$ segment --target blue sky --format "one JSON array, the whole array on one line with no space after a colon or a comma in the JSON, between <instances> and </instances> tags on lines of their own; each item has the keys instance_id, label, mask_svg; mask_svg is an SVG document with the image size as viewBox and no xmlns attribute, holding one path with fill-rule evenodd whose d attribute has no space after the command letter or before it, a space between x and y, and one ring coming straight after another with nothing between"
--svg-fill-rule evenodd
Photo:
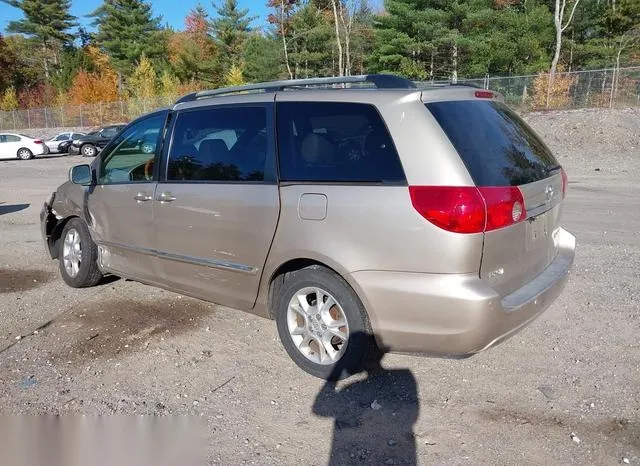
<instances>
[{"instance_id":1,"label":"blue sky","mask_svg":"<svg viewBox=\"0 0 640 466\"><path fill-rule=\"evenodd\" d=\"M161 15L163 25L167 23L176 29L182 29L184 25L184 19L187 13L199 3L203 5L211 15L214 11L210 0L195 1L183 0L153 0L152 3L154 14L157 16ZM84 26L88 26L92 19L85 16L95 10L102 2L101 0L72 0L72 4L71 13L78 17L78 21ZM266 23L266 17L267 13L266 0L239 0L239 3L242 8L249 8L251 16L259 16L252 25L255 27L263 27ZM22 18L22 12L18 9L12 7L3 2L0 2L0 31L4 34L8 22Z\"/></svg>"}]
</instances>

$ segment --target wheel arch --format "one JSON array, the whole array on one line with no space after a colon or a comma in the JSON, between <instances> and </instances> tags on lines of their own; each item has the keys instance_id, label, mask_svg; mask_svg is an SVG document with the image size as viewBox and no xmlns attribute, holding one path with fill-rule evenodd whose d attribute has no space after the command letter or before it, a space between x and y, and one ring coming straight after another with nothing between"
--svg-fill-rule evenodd
<instances>
[{"instance_id":1,"label":"wheel arch","mask_svg":"<svg viewBox=\"0 0 640 466\"><path fill-rule=\"evenodd\" d=\"M75 218L81 218L76 215L72 215L59 220L51 227L51 231L48 237L47 241L50 254L52 259L58 259L59 255L59 249L58 245L62 235L62 233L67 223L71 220Z\"/></svg>"},{"instance_id":2,"label":"wheel arch","mask_svg":"<svg viewBox=\"0 0 640 466\"><path fill-rule=\"evenodd\" d=\"M353 279L349 273L339 264L327 258L313 258L309 256L297 257L281 261L279 265L273 268L271 273L268 274L269 280L265 282L264 299L267 317L275 320L274 301L276 294L281 288L287 275L292 272L313 266L318 266L328 269L347 282L363 304L366 311L370 308L364 294L357 283ZM367 311L367 314L371 322L372 315ZM374 326L374 321L370 323Z\"/></svg>"}]
</instances>

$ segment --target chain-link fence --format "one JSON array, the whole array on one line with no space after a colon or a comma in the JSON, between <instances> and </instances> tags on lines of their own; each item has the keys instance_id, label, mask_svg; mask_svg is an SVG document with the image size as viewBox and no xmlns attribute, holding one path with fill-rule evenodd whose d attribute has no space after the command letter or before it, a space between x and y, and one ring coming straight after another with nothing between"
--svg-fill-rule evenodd
<instances>
[{"instance_id":1,"label":"chain-link fence","mask_svg":"<svg viewBox=\"0 0 640 466\"><path fill-rule=\"evenodd\" d=\"M565 72L559 72L554 75L543 73L535 75L507 77L489 77L470 79L460 79L457 81L500 92L507 103L524 111L563 110L587 108L607 108L640 107L640 67L628 67L628 68ZM436 85L450 81L435 81ZM428 87L431 82L419 83Z\"/></svg>"},{"instance_id":2,"label":"chain-link fence","mask_svg":"<svg viewBox=\"0 0 640 466\"><path fill-rule=\"evenodd\" d=\"M169 105L176 100L177 96L159 96L152 99L123 101L93 104L73 105L67 105L56 107L37 108L7 112L0 110L0 130L15 130L37 128L86 128L126 122L152 110Z\"/></svg>"},{"instance_id":3,"label":"chain-link fence","mask_svg":"<svg viewBox=\"0 0 640 466\"><path fill-rule=\"evenodd\" d=\"M527 76L491 77L468 79L460 78L458 81L497 91L503 95L507 103L523 111L558 110L588 108L607 108L640 107L640 66L615 69L608 69L584 71L560 72L552 76L548 73ZM0 130L10 130L71 127L85 128L125 122L154 109L169 105L176 100L176 96L160 96L152 99L123 101L108 103L77 105L20 110L8 112L0 111ZM417 83L421 86L428 86L434 84L445 84L449 81L430 81Z\"/></svg>"}]
</instances>

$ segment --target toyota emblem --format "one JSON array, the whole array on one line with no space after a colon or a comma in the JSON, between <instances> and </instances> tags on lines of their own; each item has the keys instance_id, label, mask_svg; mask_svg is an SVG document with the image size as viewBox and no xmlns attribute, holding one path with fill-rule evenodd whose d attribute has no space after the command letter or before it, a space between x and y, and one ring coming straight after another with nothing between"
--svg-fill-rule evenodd
<instances>
[{"instance_id":1,"label":"toyota emblem","mask_svg":"<svg viewBox=\"0 0 640 466\"><path fill-rule=\"evenodd\" d=\"M547 201L551 201L554 195L554 190L552 186L551 185L547 185L545 192L547 197Z\"/></svg>"}]
</instances>

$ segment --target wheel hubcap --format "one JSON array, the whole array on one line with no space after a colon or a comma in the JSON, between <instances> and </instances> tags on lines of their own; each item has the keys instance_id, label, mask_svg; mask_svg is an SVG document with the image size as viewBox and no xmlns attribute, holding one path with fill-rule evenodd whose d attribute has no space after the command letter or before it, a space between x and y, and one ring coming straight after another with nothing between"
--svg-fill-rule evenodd
<instances>
[{"instance_id":1,"label":"wheel hubcap","mask_svg":"<svg viewBox=\"0 0 640 466\"><path fill-rule=\"evenodd\" d=\"M29 152L25 150L21 150L19 154L20 158L24 158L23 159L29 158Z\"/></svg>"},{"instance_id":2,"label":"wheel hubcap","mask_svg":"<svg viewBox=\"0 0 640 466\"><path fill-rule=\"evenodd\" d=\"M79 273L79 269L82 261L82 253L80 236L76 229L70 229L66 234L63 245L63 264L68 275L73 278Z\"/></svg>"},{"instance_id":3,"label":"wheel hubcap","mask_svg":"<svg viewBox=\"0 0 640 466\"><path fill-rule=\"evenodd\" d=\"M93 153L93 148L91 147L88 146L84 147L83 151L85 155L92 155Z\"/></svg>"},{"instance_id":4,"label":"wheel hubcap","mask_svg":"<svg viewBox=\"0 0 640 466\"><path fill-rule=\"evenodd\" d=\"M328 292L316 287L307 287L294 294L289 304L287 314L287 322L290 335L297 349L308 359L315 363L325 365L333 364L341 358L347 346L349 335L348 323L344 311L339 303Z\"/></svg>"}]
</instances>

